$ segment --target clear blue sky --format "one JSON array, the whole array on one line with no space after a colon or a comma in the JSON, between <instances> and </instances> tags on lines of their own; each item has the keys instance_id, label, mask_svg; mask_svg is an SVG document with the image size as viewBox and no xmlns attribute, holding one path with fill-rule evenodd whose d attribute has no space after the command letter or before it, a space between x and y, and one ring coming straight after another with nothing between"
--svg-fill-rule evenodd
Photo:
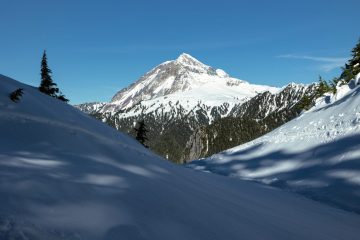
<instances>
[{"instance_id":1,"label":"clear blue sky","mask_svg":"<svg viewBox=\"0 0 360 240\"><path fill-rule=\"evenodd\" d=\"M65 95L74 103L109 100L115 92L135 81L143 74L156 65L164 61L174 59L183 52L189 53L201 61L216 68L221 68L233 76L254 83L281 86L293 81L307 83L317 80L319 74L328 79L337 76L345 59L349 58L350 52L360 37L359 14L360 4L359 0L240 0L103 0L63 0L59 1L39 0L0 0L0 73L32 85L39 85L39 70L42 51L47 49L49 65L53 72L53 78Z\"/></svg>"}]
</instances>

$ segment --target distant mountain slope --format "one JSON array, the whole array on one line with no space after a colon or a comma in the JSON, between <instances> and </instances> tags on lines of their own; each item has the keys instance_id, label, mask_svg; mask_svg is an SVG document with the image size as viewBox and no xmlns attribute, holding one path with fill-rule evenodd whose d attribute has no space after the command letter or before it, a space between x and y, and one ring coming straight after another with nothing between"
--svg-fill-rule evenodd
<instances>
[{"instance_id":1,"label":"distant mountain slope","mask_svg":"<svg viewBox=\"0 0 360 240\"><path fill-rule=\"evenodd\" d=\"M323 239L358 239L360 232L360 216L310 201L293 194L247 182L198 172L171 164L144 148L134 140L57 100L39 93L37 89L0 75L0 239L63 239L96 239L163 240L254 239L284 240ZM19 87L24 88L24 95L19 103L12 102L7 95Z\"/></svg>"},{"instance_id":2,"label":"distant mountain slope","mask_svg":"<svg viewBox=\"0 0 360 240\"><path fill-rule=\"evenodd\" d=\"M255 140L212 156L206 159L192 162L189 166L201 170L247 179L252 179L300 193L317 200L338 206L342 208L360 213L360 149L360 88L357 84L359 81L360 73L356 81L352 81L347 85L339 86L335 95L330 94L319 99L315 107L300 116L269 133Z\"/></svg>"},{"instance_id":3,"label":"distant mountain slope","mask_svg":"<svg viewBox=\"0 0 360 240\"><path fill-rule=\"evenodd\" d=\"M91 102L89 103L85 103L78 105L74 105L83 112L92 115L90 114L94 114L98 112L107 104L103 102Z\"/></svg>"},{"instance_id":4,"label":"distant mountain slope","mask_svg":"<svg viewBox=\"0 0 360 240\"><path fill-rule=\"evenodd\" d=\"M219 118L209 125L205 125L196 130L192 135L187 143L187 146L185 150L184 161L187 161L208 156L238 145L252 140L278 127L299 115L302 110L301 101L305 96L312 97L315 93L317 84L305 85L291 83L276 93L265 92L261 93L241 104L236 104L228 115L229 117Z\"/></svg>"}]
</instances>

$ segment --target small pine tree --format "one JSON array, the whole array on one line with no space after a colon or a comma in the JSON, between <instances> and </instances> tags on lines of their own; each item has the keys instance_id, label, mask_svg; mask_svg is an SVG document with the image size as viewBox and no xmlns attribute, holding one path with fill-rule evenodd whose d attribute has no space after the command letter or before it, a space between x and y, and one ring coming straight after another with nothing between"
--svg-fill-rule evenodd
<instances>
[{"instance_id":1,"label":"small pine tree","mask_svg":"<svg viewBox=\"0 0 360 240\"><path fill-rule=\"evenodd\" d=\"M352 58L349 62L350 67L351 66L352 73L355 77L360 71L360 38L358 42L356 45L352 50Z\"/></svg>"},{"instance_id":2,"label":"small pine tree","mask_svg":"<svg viewBox=\"0 0 360 240\"><path fill-rule=\"evenodd\" d=\"M144 121L145 120L140 120L142 121L138 122L138 128L134 128L134 129L136 133L136 140L138 140L141 144L147 148L149 147L144 143L148 140L147 135L148 130L146 129L146 125Z\"/></svg>"},{"instance_id":3,"label":"small pine tree","mask_svg":"<svg viewBox=\"0 0 360 240\"><path fill-rule=\"evenodd\" d=\"M62 101L67 103L68 101L69 103L69 99L67 99L60 91L60 95L57 96L57 100L58 99Z\"/></svg>"},{"instance_id":4,"label":"small pine tree","mask_svg":"<svg viewBox=\"0 0 360 240\"><path fill-rule=\"evenodd\" d=\"M309 110L313 105L313 101L309 96L306 95L299 101L298 105L299 113L303 110Z\"/></svg>"},{"instance_id":5,"label":"small pine tree","mask_svg":"<svg viewBox=\"0 0 360 240\"><path fill-rule=\"evenodd\" d=\"M39 88L40 91L48 95L58 99L62 101L67 102L69 101L59 90L56 83L53 82L51 75L52 71L50 70L48 66L47 59L46 50L44 50L41 63L41 82Z\"/></svg>"},{"instance_id":6,"label":"small pine tree","mask_svg":"<svg viewBox=\"0 0 360 240\"><path fill-rule=\"evenodd\" d=\"M316 97L320 97L324 95L324 93L331 91L332 91L331 87L329 85L326 80L324 80L320 75L319 78L319 82L318 86L316 90Z\"/></svg>"},{"instance_id":7,"label":"small pine tree","mask_svg":"<svg viewBox=\"0 0 360 240\"><path fill-rule=\"evenodd\" d=\"M343 70L340 76L340 78L344 80L344 83L348 83L350 80L354 79L356 75L360 72L360 38L358 42L356 45L352 50L352 58L344 65L346 66L341 69Z\"/></svg>"},{"instance_id":8,"label":"small pine tree","mask_svg":"<svg viewBox=\"0 0 360 240\"><path fill-rule=\"evenodd\" d=\"M337 85L340 80L339 79L335 77L330 83L330 89L334 95L337 91Z\"/></svg>"},{"instance_id":9,"label":"small pine tree","mask_svg":"<svg viewBox=\"0 0 360 240\"><path fill-rule=\"evenodd\" d=\"M47 59L46 50L45 50L42 57L41 66L41 82L39 88L40 91L50 96L54 97L58 96L56 95L59 91L59 90L56 86L58 85L57 84L53 82L51 75L52 71L49 68L47 63Z\"/></svg>"},{"instance_id":10,"label":"small pine tree","mask_svg":"<svg viewBox=\"0 0 360 240\"><path fill-rule=\"evenodd\" d=\"M14 102L18 102L19 101L23 94L23 90L22 88L18 88L18 89L14 91L9 94L10 99Z\"/></svg>"}]
</instances>

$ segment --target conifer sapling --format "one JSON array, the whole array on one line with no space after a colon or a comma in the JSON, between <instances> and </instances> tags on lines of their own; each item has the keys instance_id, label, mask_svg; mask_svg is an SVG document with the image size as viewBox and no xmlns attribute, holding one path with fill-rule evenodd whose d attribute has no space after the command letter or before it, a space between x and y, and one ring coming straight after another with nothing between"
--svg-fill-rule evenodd
<instances>
[{"instance_id":1,"label":"conifer sapling","mask_svg":"<svg viewBox=\"0 0 360 240\"><path fill-rule=\"evenodd\" d=\"M146 129L146 125L144 121L145 120L140 120L142 121L138 122L138 128L134 128L134 129L136 133L136 140L138 140L141 144L147 148L149 147L144 143L148 140L147 135L148 130Z\"/></svg>"},{"instance_id":2,"label":"conifer sapling","mask_svg":"<svg viewBox=\"0 0 360 240\"><path fill-rule=\"evenodd\" d=\"M62 101L67 102L69 101L59 90L56 83L53 82L51 75L52 71L50 70L48 66L47 59L46 50L45 50L42 57L41 66L41 82L39 88L40 91L48 95L58 99Z\"/></svg>"},{"instance_id":3,"label":"conifer sapling","mask_svg":"<svg viewBox=\"0 0 360 240\"><path fill-rule=\"evenodd\" d=\"M12 101L14 102L18 102L22 96L23 94L23 90L22 88L18 88L18 89L12 92L11 92L9 96Z\"/></svg>"}]
</instances>

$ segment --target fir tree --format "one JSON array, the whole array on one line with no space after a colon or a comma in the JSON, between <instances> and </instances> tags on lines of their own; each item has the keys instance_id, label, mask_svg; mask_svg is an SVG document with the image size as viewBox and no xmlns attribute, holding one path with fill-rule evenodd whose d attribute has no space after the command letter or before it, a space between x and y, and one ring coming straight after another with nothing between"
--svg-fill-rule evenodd
<instances>
[{"instance_id":1,"label":"fir tree","mask_svg":"<svg viewBox=\"0 0 360 240\"><path fill-rule=\"evenodd\" d=\"M48 95L53 97L57 97L57 92L58 94L59 90L56 86L57 86L57 84L53 82L51 75L52 71L49 68L47 62L47 57L46 52L45 50L42 57L41 66L41 82L39 88L40 91Z\"/></svg>"},{"instance_id":2,"label":"fir tree","mask_svg":"<svg viewBox=\"0 0 360 240\"><path fill-rule=\"evenodd\" d=\"M352 58L349 62L349 66L350 64L352 71L352 73L355 77L360 71L360 38L357 44L352 50Z\"/></svg>"},{"instance_id":3,"label":"fir tree","mask_svg":"<svg viewBox=\"0 0 360 240\"><path fill-rule=\"evenodd\" d=\"M42 57L41 66L41 82L39 88L40 91L48 95L56 98L62 101L67 102L69 101L59 90L56 83L53 82L51 75L52 72L48 66L47 59L46 51L45 50Z\"/></svg>"},{"instance_id":4,"label":"fir tree","mask_svg":"<svg viewBox=\"0 0 360 240\"><path fill-rule=\"evenodd\" d=\"M308 96L306 95L299 101L298 106L299 112L301 112L303 110L309 110L313 105L313 100Z\"/></svg>"},{"instance_id":5,"label":"fir tree","mask_svg":"<svg viewBox=\"0 0 360 240\"><path fill-rule=\"evenodd\" d=\"M330 89L334 95L337 91L337 86L339 81L340 81L339 79L335 77L330 83Z\"/></svg>"},{"instance_id":6,"label":"fir tree","mask_svg":"<svg viewBox=\"0 0 360 240\"><path fill-rule=\"evenodd\" d=\"M320 75L319 77L319 82L318 86L316 90L316 97L321 97L325 93L333 90L331 88L329 85L326 80L324 80Z\"/></svg>"},{"instance_id":7,"label":"fir tree","mask_svg":"<svg viewBox=\"0 0 360 240\"><path fill-rule=\"evenodd\" d=\"M138 122L138 128L134 128L134 129L136 133L136 140L138 140L141 144L147 148L149 147L144 143L148 140L147 135L148 130L146 129L146 125L144 121L145 120L140 120L142 121Z\"/></svg>"},{"instance_id":8,"label":"fir tree","mask_svg":"<svg viewBox=\"0 0 360 240\"><path fill-rule=\"evenodd\" d=\"M356 75L360 72L360 38L358 42L356 45L352 50L352 58L348 61L342 69L343 70L341 74L340 78L344 80L344 83L348 83L350 80L354 79Z\"/></svg>"},{"instance_id":9,"label":"fir tree","mask_svg":"<svg viewBox=\"0 0 360 240\"><path fill-rule=\"evenodd\" d=\"M12 92L11 92L9 96L12 101L14 102L18 102L22 96L23 94L23 90L22 88L18 88L18 89Z\"/></svg>"},{"instance_id":10,"label":"fir tree","mask_svg":"<svg viewBox=\"0 0 360 240\"><path fill-rule=\"evenodd\" d=\"M57 100L58 99L62 101L67 102L70 100L68 99L60 92L60 94L61 95L57 96Z\"/></svg>"}]
</instances>

